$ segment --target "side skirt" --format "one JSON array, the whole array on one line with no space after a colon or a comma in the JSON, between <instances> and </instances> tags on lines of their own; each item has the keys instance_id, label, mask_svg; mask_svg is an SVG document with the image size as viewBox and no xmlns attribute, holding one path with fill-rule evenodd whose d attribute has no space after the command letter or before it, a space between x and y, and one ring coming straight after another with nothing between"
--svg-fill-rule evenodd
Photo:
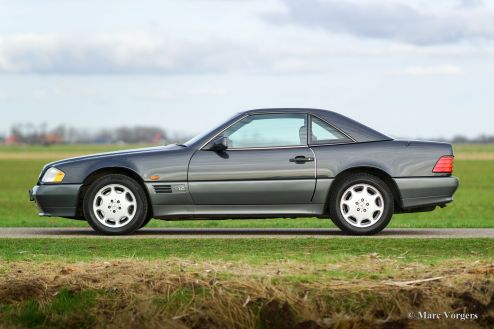
<instances>
[{"instance_id":1,"label":"side skirt","mask_svg":"<svg viewBox=\"0 0 494 329\"><path fill-rule=\"evenodd\" d=\"M154 218L163 219L218 219L251 218L295 217L319 217L324 215L325 207L325 203L319 204L302 204L280 205L153 205Z\"/></svg>"}]
</instances>

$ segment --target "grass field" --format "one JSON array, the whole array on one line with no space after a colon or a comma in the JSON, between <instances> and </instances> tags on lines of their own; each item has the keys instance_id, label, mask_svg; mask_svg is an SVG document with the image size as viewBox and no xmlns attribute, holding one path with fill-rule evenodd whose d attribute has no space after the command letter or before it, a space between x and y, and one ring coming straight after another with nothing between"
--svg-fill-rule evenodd
<instances>
[{"instance_id":1,"label":"grass field","mask_svg":"<svg viewBox=\"0 0 494 329\"><path fill-rule=\"evenodd\" d=\"M261 238L245 239L103 239L97 238L18 239L0 239L0 328L259 328L266 329L285 328L314 329L349 328L494 328L494 239L380 239L346 238L330 239L302 238L270 239ZM390 227L494 227L494 147L490 145L463 146L456 147L457 155L455 170L461 185L453 203L446 208L427 213L396 215ZM33 186L42 167L47 162L70 156L126 148L130 146L63 146L52 147L0 147L0 226L88 226L85 222L54 218L39 218L34 205L28 201L27 190ZM263 220L187 221L152 221L149 226L176 227L331 227L330 221L319 219L278 219ZM420 320L420 311L449 316L440 320Z\"/></svg>"},{"instance_id":2,"label":"grass field","mask_svg":"<svg viewBox=\"0 0 494 329\"><path fill-rule=\"evenodd\" d=\"M459 144L461 145L456 145L454 146L455 154L460 157L466 153L494 153L494 144Z\"/></svg>"},{"instance_id":3,"label":"grass field","mask_svg":"<svg viewBox=\"0 0 494 329\"><path fill-rule=\"evenodd\" d=\"M473 228L488 227L494 227L494 190L491 186L494 182L494 160L485 160L485 155L494 155L494 147L490 145L462 145L457 147L457 154L460 159L455 162L455 173L460 179L460 187L455 196L455 201L444 209L438 209L432 212L426 213L396 215L392 221L389 227L469 227ZM103 146L84 145L78 146L63 145L46 147L42 146L28 147L0 147L0 220L0 226L48 226L53 227L76 226L87 226L86 222L81 222L57 218L39 218L34 204L28 202L27 192L35 183L43 165L50 161L69 156L127 148L132 146ZM332 223L328 220L309 218L299 219L241 220L211 221L163 221L153 220L148 226L153 227L264 227L331 227ZM477 154L484 154L478 161ZM468 159L461 160L462 156Z\"/></svg>"}]
</instances>

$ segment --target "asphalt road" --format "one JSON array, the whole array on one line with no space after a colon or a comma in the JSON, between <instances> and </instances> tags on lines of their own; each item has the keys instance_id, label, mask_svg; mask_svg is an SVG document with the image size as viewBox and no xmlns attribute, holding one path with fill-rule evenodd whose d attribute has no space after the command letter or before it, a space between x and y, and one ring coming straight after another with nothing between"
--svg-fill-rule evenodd
<instances>
[{"instance_id":1,"label":"asphalt road","mask_svg":"<svg viewBox=\"0 0 494 329\"><path fill-rule=\"evenodd\" d=\"M0 238L68 238L81 237L92 238L96 237L111 238L160 238L167 239L212 238L289 238L302 237L325 238L333 238L350 237L335 229L301 229L251 228L245 229L241 228L233 229L220 228L210 229L199 228L197 229L163 228L146 228L139 231L132 235L125 236L113 237L99 235L90 228L0 228ZM384 231L374 236L367 238L494 238L494 229L385 229Z\"/></svg>"}]
</instances>

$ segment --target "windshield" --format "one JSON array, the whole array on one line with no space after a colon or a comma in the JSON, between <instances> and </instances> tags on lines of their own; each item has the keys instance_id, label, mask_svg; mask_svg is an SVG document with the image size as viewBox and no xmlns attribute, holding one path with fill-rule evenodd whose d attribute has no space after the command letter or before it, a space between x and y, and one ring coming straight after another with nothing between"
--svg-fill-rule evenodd
<instances>
[{"instance_id":1,"label":"windshield","mask_svg":"<svg viewBox=\"0 0 494 329\"><path fill-rule=\"evenodd\" d=\"M208 129L204 132L194 137L186 142L181 145L183 145L188 147L192 145L198 141L202 139L213 131L217 129L226 122L229 121L235 117L240 113L236 113L235 115L231 117L227 120L221 122L221 123L214 125L214 128Z\"/></svg>"}]
</instances>

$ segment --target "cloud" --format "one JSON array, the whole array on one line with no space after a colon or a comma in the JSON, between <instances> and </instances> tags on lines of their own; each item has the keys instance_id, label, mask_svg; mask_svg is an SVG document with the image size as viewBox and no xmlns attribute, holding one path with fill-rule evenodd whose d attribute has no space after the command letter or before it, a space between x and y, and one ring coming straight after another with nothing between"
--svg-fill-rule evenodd
<instances>
[{"instance_id":1,"label":"cloud","mask_svg":"<svg viewBox=\"0 0 494 329\"><path fill-rule=\"evenodd\" d=\"M176 39L161 35L153 35L142 33L130 34L92 35L73 35L69 36L49 34L25 34L9 36L0 36L0 73L73 74L186 74L190 73L197 74L213 72L223 72L239 66L246 68L255 67L257 59L246 55L246 50L237 45L224 41L209 40L208 42Z\"/></svg>"},{"instance_id":2,"label":"cloud","mask_svg":"<svg viewBox=\"0 0 494 329\"><path fill-rule=\"evenodd\" d=\"M316 43L308 43L293 45L294 41L292 35L286 40L265 43L232 41L223 38L213 39L192 39L173 37L156 33L115 33L113 34L70 35L58 34L20 34L5 36L0 35L0 74L83 75L190 75L239 73L244 74L266 74L281 75L319 74L330 71L334 68L335 60L354 58L383 57L394 58L408 56L420 56L435 57L454 56L458 58L467 56L484 58L494 55L494 47L484 47L480 48L456 44L424 47L400 43L372 46L356 42L336 47L324 37Z\"/></svg>"},{"instance_id":3,"label":"cloud","mask_svg":"<svg viewBox=\"0 0 494 329\"><path fill-rule=\"evenodd\" d=\"M460 7L476 7L484 4L482 0L459 0L459 3Z\"/></svg>"},{"instance_id":4,"label":"cloud","mask_svg":"<svg viewBox=\"0 0 494 329\"><path fill-rule=\"evenodd\" d=\"M103 75L126 74L157 75L210 74L222 74L231 72L254 73L292 74L317 71L312 60L329 55L326 49L303 48L295 50L291 47L281 47L277 44L260 46L252 42L240 43L226 39L195 39L175 38L160 34L138 33L118 33L99 35L21 34L0 37L0 74L63 74L84 75L99 74ZM336 57L342 54L333 53Z\"/></svg>"},{"instance_id":5,"label":"cloud","mask_svg":"<svg viewBox=\"0 0 494 329\"><path fill-rule=\"evenodd\" d=\"M439 75L458 75L463 73L463 71L460 67L453 65L442 65L438 66L412 66L405 69L404 72L405 74L415 76Z\"/></svg>"},{"instance_id":6,"label":"cloud","mask_svg":"<svg viewBox=\"0 0 494 329\"><path fill-rule=\"evenodd\" d=\"M401 42L419 45L429 45L459 42L465 40L494 40L494 12L487 8L477 8L481 5L475 1L463 1L464 5L433 11L420 10L406 3L380 0L368 1L307 0L282 0L287 8L287 13L269 17L270 22L283 23L293 23L314 28L321 28L333 33L340 33L349 34L360 37L397 40Z\"/></svg>"},{"instance_id":7,"label":"cloud","mask_svg":"<svg viewBox=\"0 0 494 329\"><path fill-rule=\"evenodd\" d=\"M328 56L346 56L347 50L335 50L324 46L295 48L276 44L265 44L261 46L253 42L239 43L224 39L212 39L192 40L181 38L175 38L160 34L136 33L120 34L90 35L32 34L22 34L6 36L0 36L0 73L43 74L75 74L79 75L102 74L142 74L151 75L212 74L222 74L231 72L281 74L313 73L322 70L314 61L324 59Z\"/></svg>"}]
</instances>

